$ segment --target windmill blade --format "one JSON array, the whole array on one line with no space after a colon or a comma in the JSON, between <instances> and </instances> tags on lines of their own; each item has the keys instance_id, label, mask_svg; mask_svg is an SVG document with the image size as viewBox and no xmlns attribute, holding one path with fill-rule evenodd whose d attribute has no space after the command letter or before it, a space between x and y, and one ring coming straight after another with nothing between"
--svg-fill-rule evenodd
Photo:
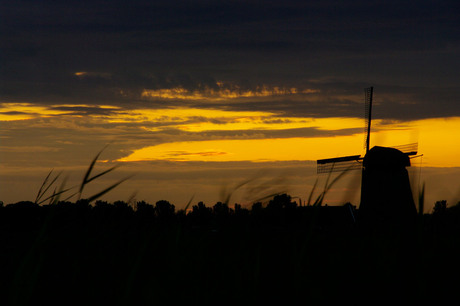
<instances>
[{"instance_id":1,"label":"windmill blade","mask_svg":"<svg viewBox=\"0 0 460 306\"><path fill-rule=\"evenodd\" d=\"M362 169L362 158L358 155L351 156L347 156L335 158L323 159L317 160L317 172L318 174L322 173L339 172L346 170L358 170Z\"/></svg>"},{"instance_id":2,"label":"windmill blade","mask_svg":"<svg viewBox=\"0 0 460 306\"><path fill-rule=\"evenodd\" d=\"M416 155L418 150L418 143L411 143L409 144L394 146L391 147L399 150L404 153L408 155Z\"/></svg>"},{"instance_id":3,"label":"windmill blade","mask_svg":"<svg viewBox=\"0 0 460 306\"><path fill-rule=\"evenodd\" d=\"M370 137L372 113L372 107L373 91L373 87L369 87L364 89L365 93L365 134L366 132L365 144L364 146L366 150L366 154L369 150L370 142Z\"/></svg>"}]
</instances>

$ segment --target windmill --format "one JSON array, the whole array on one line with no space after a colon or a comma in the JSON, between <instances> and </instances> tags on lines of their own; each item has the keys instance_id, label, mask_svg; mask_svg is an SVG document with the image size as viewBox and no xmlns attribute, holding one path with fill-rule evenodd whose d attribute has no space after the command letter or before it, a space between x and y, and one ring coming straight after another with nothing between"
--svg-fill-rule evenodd
<instances>
[{"instance_id":1,"label":"windmill","mask_svg":"<svg viewBox=\"0 0 460 306\"><path fill-rule=\"evenodd\" d=\"M317 160L317 172L318 174L334 172L340 172L346 170L363 170L363 162L364 156L358 155L352 155L340 157ZM371 128L372 114L373 87L365 88L365 130L366 134L364 146L366 154L369 152ZM418 143L412 143L404 145L394 146L392 147L399 150L408 156L415 156L417 152Z\"/></svg>"},{"instance_id":2,"label":"windmill","mask_svg":"<svg viewBox=\"0 0 460 306\"><path fill-rule=\"evenodd\" d=\"M388 223L404 223L416 213L415 203L413 199L406 167L410 165L410 157L416 157L418 144L414 143L400 146L390 147L385 147L375 146L370 150L370 143L372 112L373 87L365 88L365 156L355 155L324 159L317 160L317 174L325 173L338 172L353 170L362 170L361 197L361 201L359 209L359 214L361 219L368 220L368 224ZM398 213L394 213L395 209Z\"/></svg>"}]
</instances>

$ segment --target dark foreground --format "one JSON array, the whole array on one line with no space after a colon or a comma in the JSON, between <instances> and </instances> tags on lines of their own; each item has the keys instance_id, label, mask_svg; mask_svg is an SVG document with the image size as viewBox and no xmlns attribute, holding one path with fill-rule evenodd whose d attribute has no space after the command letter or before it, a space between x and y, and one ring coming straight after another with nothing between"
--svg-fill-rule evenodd
<instances>
[{"instance_id":1,"label":"dark foreground","mask_svg":"<svg viewBox=\"0 0 460 306\"><path fill-rule=\"evenodd\" d=\"M197 204L190 213L175 212L173 206L164 201L154 206L140 202L136 211L122 202L90 206L86 203L39 206L27 202L0 207L1 305L42 305L57 302L61 305L77 304L86 305L204 305L256 305L272 302L283 305L313 305L403 303L407 304L440 305L452 297L460 298L460 213L455 209L421 216L412 229L403 231L395 228L362 229L352 218L359 218L359 212L349 207L297 207L294 203L280 201L265 208L256 205L250 210L236 206L234 210L221 203L211 208Z\"/></svg>"}]
</instances>

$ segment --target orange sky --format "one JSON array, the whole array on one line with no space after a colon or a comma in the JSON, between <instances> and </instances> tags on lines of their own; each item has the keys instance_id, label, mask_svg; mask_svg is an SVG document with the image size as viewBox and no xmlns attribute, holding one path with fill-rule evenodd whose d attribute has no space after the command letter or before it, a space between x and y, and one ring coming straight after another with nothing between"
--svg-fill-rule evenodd
<instances>
[{"instance_id":1,"label":"orange sky","mask_svg":"<svg viewBox=\"0 0 460 306\"><path fill-rule=\"evenodd\" d=\"M134 189L139 191L138 198L153 202L161 198L182 203L197 191L205 201L215 201L219 183L231 185L260 170L274 171L263 176L276 177L286 169L294 194L304 197L316 179L315 160L364 153L364 89L373 86L374 91L371 145L397 146L416 142L422 156L413 160L429 177L431 200L445 196L457 201L460 197L456 183L460 177L459 148L455 138L459 130L460 112L458 11L454 4L437 1L389 4L385 2L366 2L366 6L323 0L320 5L306 1L231 1L215 1L198 5L184 1L148 1L110 4L95 2L89 7L73 1L57 8L53 1L43 0L38 5L33 1L10 1L2 7L2 24L9 37L0 49L5 58L0 69L0 201L8 202L34 198L42 180L51 169L69 174L69 184L78 182L92 158L106 145L111 144L101 156L100 168L123 164L112 175L128 175L130 171L141 173L109 194L110 199L127 197ZM344 185L335 189L337 194L352 194L351 189ZM330 202L338 203L345 199L331 195Z\"/></svg>"},{"instance_id":2,"label":"orange sky","mask_svg":"<svg viewBox=\"0 0 460 306\"><path fill-rule=\"evenodd\" d=\"M274 139L224 140L188 141L172 142L143 148L121 159L119 161L164 160L189 161L275 161L298 160L315 160L321 158L359 154L363 153L363 133L349 136L298 138L298 137ZM453 131L460 131L460 118L454 117L412 121L388 124L376 120L373 127L376 131L371 135L371 145L392 146L419 142L419 153L424 155L424 166L445 167L460 167L460 146L453 139ZM208 130L257 129L284 129L314 126L323 130L333 130L343 128L361 128L363 119L351 118L329 118L323 119L301 118L288 123L274 124L264 124L259 121L260 116L270 116L270 114L231 112L181 109L176 111L178 116L183 116L184 112L195 115L206 116L221 116L227 118L237 118L236 122L222 125L207 123L184 125L179 128L189 131L202 132ZM174 116L176 110L171 110L171 115Z\"/></svg>"},{"instance_id":3,"label":"orange sky","mask_svg":"<svg viewBox=\"0 0 460 306\"><path fill-rule=\"evenodd\" d=\"M222 139L194 141L174 140L152 146L146 145L130 154L120 157L119 161L163 160L186 161L271 161L310 160L347 155L363 154L363 132L351 135L320 137L322 136L309 137L261 138L235 139ZM141 122L173 122L176 129L194 133L204 133L210 131L258 130L267 131L306 128L313 128L324 131L331 131L344 129L363 128L364 120L360 118L290 118L267 112L231 111L207 109L177 108L160 110L139 109L130 111L122 110L109 116L93 116L96 121L110 123L139 122L138 127L152 132L159 131L165 127L144 127ZM423 165L438 167L460 167L460 146L455 140L455 131L460 131L460 117L453 117L390 123L375 119L372 124L371 145L393 146L419 142L419 153L423 155ZM26 120L65 115L72 111L57 111L50 108L24 103L5 103L3 113L8 112L10 114L0 114L0 121ZM198 121L188 120L194 118L205 118ZM72 105L72 107L84 107L88 105ZM117 108L106 105L104 108ZM67 105L53 105L63 107ZM213 120L220 120L216 124Z\"/></svg>"},{"instance_id":4,"label":"orange sky","mask_svg":"<svg viewBox=\"0 0 460 306\"><path fill-rule=\"evenodd\" d=\"M306 187L299 186L304 197L316 177L313 163L318 159L360 154L364 154L364 118L321 118L289 117L271 112L253 111L230 111L222 109L205 109L181 107L157 110L147 109L123 109L117 106L63 105L40 106L28 103L4 103L0 119L5 127L2 138L12 142L8 132L23 131L18 137L30 137L43 139L35 145L0 146L3 153L16 158L27 153L34 156L34 161L29 160L28 171L40 169L42 177L53 165L49 158L55 161L66 160L66 155L61 155L66 145L71 151L72 146L85 143L85 135L92 135L96 141L87 149L85 162L61 163L68 169L84 169L89 159L109 140L120 138L126 131L122 126L128 124L134 132L127 137L111 157L101 159L109 164L120 162L126 166L133 164L131 168L146 174L149 170L148 165L139 168L140 162L171 162L183 165L178 172L187 172L193 163L213 162L219 164L252 162L251 169L262 169L279 164L306 161L311 170L302 184ZM454 139L455 131L460 131L460 118L454 117L400 122L373 120L372 127L371 145L392 146L418 142L420 157L413 159L413 166L420 167L460 167L460 147ZM7 164L2 166L5 173L13 175L24 168L24 162L6 158ZM75 112L76 108L94 108L103 112L84 116ZM53 135L39 135L39 129L51 129L56 136L53 143ZM351 193L345 185L336 189L338 193ZM210 193L209 184L203 181L203 189ZM177 193L165 185L162 188L172 194ZM341 195L334 199L332 195L330 201L340 203ZM70 139L59 138L63 130ZM8 199L7 190L1 190L1 195ZM449 193L454 194L457 187L452 185ZM163 136L172 127L176 132ZM181 199L191 194L193 190L188 190L186 195L182 195ZM208 178L221 176L217 171ZM154 138L142 139L145 133ZM236 181L229 179L225 184L232 184ZM110 114L104 114L103 110L110 110ZM149 139L159 139L156 144ZM191 189L200 188L195 185Z\"/></svg>"}]
</instances>

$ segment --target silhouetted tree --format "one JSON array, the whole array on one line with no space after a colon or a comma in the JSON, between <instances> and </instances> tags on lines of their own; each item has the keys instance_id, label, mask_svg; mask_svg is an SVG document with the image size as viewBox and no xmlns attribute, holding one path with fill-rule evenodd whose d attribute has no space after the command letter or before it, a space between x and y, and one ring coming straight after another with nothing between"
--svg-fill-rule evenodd
<instances>
[{"instance_id":1,"label":"silhouetted tree","mask_svg":"<svg viewBox=\"0 0 460 306\"><path fill-rule=\"evenodd\" d=\"M446 200L442 200L440 201L436 201L433 207L433 211L432 213L436 215L437 214L442 214L446 212L447 210L447 202Z\"/></svg>"},{"instance_id":2,"label":"silhouetted tree","mask_svg":"<svg viewBox=\"0 0 460 306\"><path fill-rule=\"evenodd\" d=\"M227 203L217 202L213 207L213 214L219 216L229 216L230 214L230 208L229 208Z\"/></svg>"},{"instance_id":3,"label":"silhouetted tree","mask_svg":"<svg viewBox=\"0 0 460 306\"><path fill-rule=\"evenodd\" d=\"M84 209L90 208L90 202L86 199L80 199L74 204L78 207Z\"/></svg>"},{"instance_id":4,"label":"silhouetted tree","mask_svg":"<svg viewBox=\"0 0 460 306\"><path fill-rule=\"evenodd\" d=\"M193 206L191 211L189 215L192 219L193 224L201 226L208 225L211 220L212 216L212 209L207 207L204 203L200 201L198 204Z\"/></svg>"},{"instance_id":5,"label":"silhouetted tree","mask_svg":"<svg viewBox=\"0 0 460 306\"><path fill-rule=\"evenodd\" d=\"M277 195L271 200L270 200L267 206L267 209L273 209L278 210L283 208L286 209L294 209L297 207L297 203L294 201L292 201L291 196L290 196L286 194L279 194L281 195Z\"/></svg>"},{"instance_id":6,"label":"silhouetted tree","mask_svg":"<svg viewBox=\"0 0 460 306\"><path fill-rule=\"evenodd\" d=\"M93 213L94 216L100 220L98 221L110 219L114 217L114 207L113 205L108 203L107 201L97 200L94 205L92 209Z\"/></svg>"},{"instance_id":7,"label":"silhouetted tree","mask_svg":"<svg viewBox=\"0 0 460 306\"><path fill-rule=\"evenodd\" d=\"M95 206L106 206L110 205L107 201L99 200L98 199L95 203Z\"/></svg>"},{"instance_id":8,"label":"silhouetted tree","mask_svg":"<svg viewBox=\"0 0 460 306\"><path fill-rule=\"evenodd\" d=\"M175 216L175 206L169 202L165 200L161 200L156 202L155 207L156 216L163 219L169 219Z\"/></svg>"},{"instance_id":9,"label":"silhouetted tree","mask_svg":"<svg viewBox=\"0 0 460 306\"><path fill-rule=\"evenodd\" d=\"M150 204L144 201L138 201L136 204L136 215L141 218L141 220L147 221L148 220L153 220L155 217L155 208Z\"/></svg>"},{"instance_id":10,"label":"silhouetted tree","mask_svg":"<svg viewBox=\"0 0 460 306\"><path fill-rule=\"evenodd\" d=\"M204 202L200 201L198 204L193 206L192 209L192 213L196 214L197 215L211 215L212 209L205 206Z\"/></svg>"},{"instance_id":11,"label":"silhouetted tree","mask_svg":"<svg viewBox=\"0 0 460 306\"><path fill-rule=\"evenodd\" d=\"M254 213L260 213L263 209L262 202L256 202L252 204L251 208L251 212Z\"/></svg>"},{"instance_id":12,"label":"silhouetted tree","mask_svg":"<svg viewBox=\"0 0 460 306\"><path fill-rule=\"evenodd\" d=\"M235 203L234 207L234 211L235 215L239 216L242 215L247 215L249 214L249 210L247 208L243 208L241 204Z\"/></svg>"},{"instance_id":13,"label":"silhouetted tree","mask_svg":"<svg viewBox=\"0 0 460 306\"><path fill-rule=\"evenodd\" d=\"M116 209L120 212L129 213L129 214L133 212L133 208L127 203L123 201L115 201L113 204Z\"/></svg>"}]
</instances>

